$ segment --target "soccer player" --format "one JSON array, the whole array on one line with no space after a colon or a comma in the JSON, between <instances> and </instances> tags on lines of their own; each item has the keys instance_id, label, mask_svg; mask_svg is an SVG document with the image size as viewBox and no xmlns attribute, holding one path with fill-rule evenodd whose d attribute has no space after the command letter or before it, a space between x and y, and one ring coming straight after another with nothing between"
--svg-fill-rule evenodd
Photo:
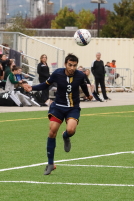
<instances>
[{"instance_id":1,"label":"soccer player","mask_svg":"<svg viewBox=\"0 0 134 201\"><path fill-rule=\"evenodd\" d=\"M48 113L48 117L50 121L50 128L48 137L47 142L47 150L48 164L45 169L45 175L49 175L55 168L54 163L54 153L56 145L56 137L58 130L60 126L64 120L65 118L66 124L66 131L63 132L64 149L66 152L70 152L71 146L70 137L72 137L75 133L77 125L79 120L80 112L79 101L80 103L79 94L79 86L81 87L87 98L91 99L90 98L89 94L85 80L85 75L81 72L77 70L78 60L76 56L72 54L68 54L68 55L65 59L65 68L59 68L54 71L48 79L47 81L38 85L34 86L25 85L24 88L25 90L30 92L30 91L34 90L36 91L43 90L50 86L53 82L57 82L57 90L56 97L55 101L51 104Z\"/></svg>"}]
</instances>

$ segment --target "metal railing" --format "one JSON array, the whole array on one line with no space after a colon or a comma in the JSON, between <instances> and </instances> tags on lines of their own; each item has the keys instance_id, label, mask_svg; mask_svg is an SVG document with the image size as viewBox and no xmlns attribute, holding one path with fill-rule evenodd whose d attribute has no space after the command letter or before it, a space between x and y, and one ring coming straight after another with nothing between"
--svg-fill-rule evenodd
<instances>
[{"instance_id":1,"label":"metal railing","mask_svg":"<svg viewBox=\"0 0 134 201\"><path fill-rule=\"evenodd\" d=\"M9 45L9 47L19 52L20 52L21 49L25 54L30 56L38 60L42 54L46 54L48 58L48 65L50 68L50 72L51 70L53 62L54 63L56 63L58 67L63 67L64 65L65 52L63 49L57 48L57 47L41 41L32 37L28 36L18 32L0 32L0 44L5 43Z\"/></svg>"},{"instance_id":2,"label":"metal railing","mask_svg":"<svg viewBox=\"0 0 134 201\"><path fill-rule=\"evenodd\" d=\"M123 90L121 91L132 91L132 74L131 69L127 68L116 68L106 67L105 70L106 70L105 77L105 84L106 88L111 88L111 92L113 92L117 90L119 88ZM91 68L87 67L88 68L85 68L90 70L89 80L90 78L91 83L94 83L94 77L91 71Z\"/></svg>"},{"instance_id":3,"label":"metal railing","mask_svg":"<svg viewBox=\"0 0 134 201\"><path fill-rule=\"evenodd\" d=\"M38 83L38 79L37 70L38 60L33 57L27 55L23 53L19 52L20 54L21 55L22 55L22 57L21 57L20 58L20 66L18 67L23 67L23 66L28 68L28 72L27 76L28 74L30 78L31 75L34 79L34 83ZM1 54L5 54L5 50L8 50L8 53L9 55L10 49L9 47L6 47L2 45L0 45L1 52L0 52ZM26 57L25 58L27 62L25 63L23 63L23 58L21 58L23 57ZM10 58L13 59L15 60L15 58ZM8 57L8 55L6 56Z\"/></svg>"}]
</instances>

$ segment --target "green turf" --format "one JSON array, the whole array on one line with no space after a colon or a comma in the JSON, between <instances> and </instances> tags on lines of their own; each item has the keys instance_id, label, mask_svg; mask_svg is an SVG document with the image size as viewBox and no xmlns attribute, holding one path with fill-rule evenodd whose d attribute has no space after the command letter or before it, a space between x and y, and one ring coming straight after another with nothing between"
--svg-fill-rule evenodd
<instances>
[{"instance_id":1,"label":"green turf","mask_svg":"<svg viewBox=\"0 0 134 201\"><path fill-rule=\"evenodd\" d=\"M61 135L65 128L65 123L62 124L57 137L57 145L55 155L55 160L72 159L93 156L98 156L98 157L64 162L57 162L57 169L48 176L43 175L45 165L41 165L34 167L30 167L5 171L0 171L0 181L24 181L49 182L49 184L9 183L0 183L0 201L67 201L133 201L134 199L134 186L103 186L91 185L94 184L115 184L134 185L134 168L122 168L125 167L134 167L134 153L127 153L109 156L99 156L102 155L120 152L134 151L134 129L133 124L134 120L134 106L121 106L119 107L114 107L82 109L81 112L80 122L77 128L76 134L71 138L72 144L72 151L66 154L63 150L63 143ZM39 112L2 113L1 112L0 117L0 169L3 169L47 162L46 151L46 141L49 129L49 124L46 111L41 111ZM105 166L124 166L122 167L107 167ZM67 185L67 183L73 183L76 185ZM87 167L75 165L89 165ZM61 182L61 184L53 184L51 183ZM78 185L81 183L89 185ZM98 167L92 166L90 165L98 165ZM60 166L65 164L69 166ZM100 167L101 164L105 167Z\"/></svg>"}]
</instances>

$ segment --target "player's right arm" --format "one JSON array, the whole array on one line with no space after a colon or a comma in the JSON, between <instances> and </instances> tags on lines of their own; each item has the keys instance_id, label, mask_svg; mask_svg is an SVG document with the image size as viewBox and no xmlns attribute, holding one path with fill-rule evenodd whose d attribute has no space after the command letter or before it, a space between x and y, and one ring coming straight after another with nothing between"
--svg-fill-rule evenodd
<instances>
[{"instance_id":1,"label":"player's right arm","mask_svg":"<svg viewBox=\"0 0 134 201\"><path fill-rule=\"evenodd\" d=\"M32 91L39 91L47 89L53 82L56 82L55 77L56 79L56 74L57 73L53 72L50 77L46 80L46 82L33 86L28 85L26 84L24 85L24 89L29 92Z\"/></svg>"}]
</instances>

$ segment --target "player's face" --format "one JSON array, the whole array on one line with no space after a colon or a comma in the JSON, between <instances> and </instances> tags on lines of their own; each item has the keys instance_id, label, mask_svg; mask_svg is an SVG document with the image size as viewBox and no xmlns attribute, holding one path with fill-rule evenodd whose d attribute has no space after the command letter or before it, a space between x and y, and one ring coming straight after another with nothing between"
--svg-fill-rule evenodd
<instances>
[{"instance_id":1,"label":"player's face","mask_svg":"<svg viewBox=\"0 0 134 201\"><path fill-rule=\"evenodd\" d=\"M67 63L65 65L66 69L65 70L66 75L70 76L74 75L75 70L76 71L78 63L74 61L67 61Z\"/></svg>"}]
</instances>

